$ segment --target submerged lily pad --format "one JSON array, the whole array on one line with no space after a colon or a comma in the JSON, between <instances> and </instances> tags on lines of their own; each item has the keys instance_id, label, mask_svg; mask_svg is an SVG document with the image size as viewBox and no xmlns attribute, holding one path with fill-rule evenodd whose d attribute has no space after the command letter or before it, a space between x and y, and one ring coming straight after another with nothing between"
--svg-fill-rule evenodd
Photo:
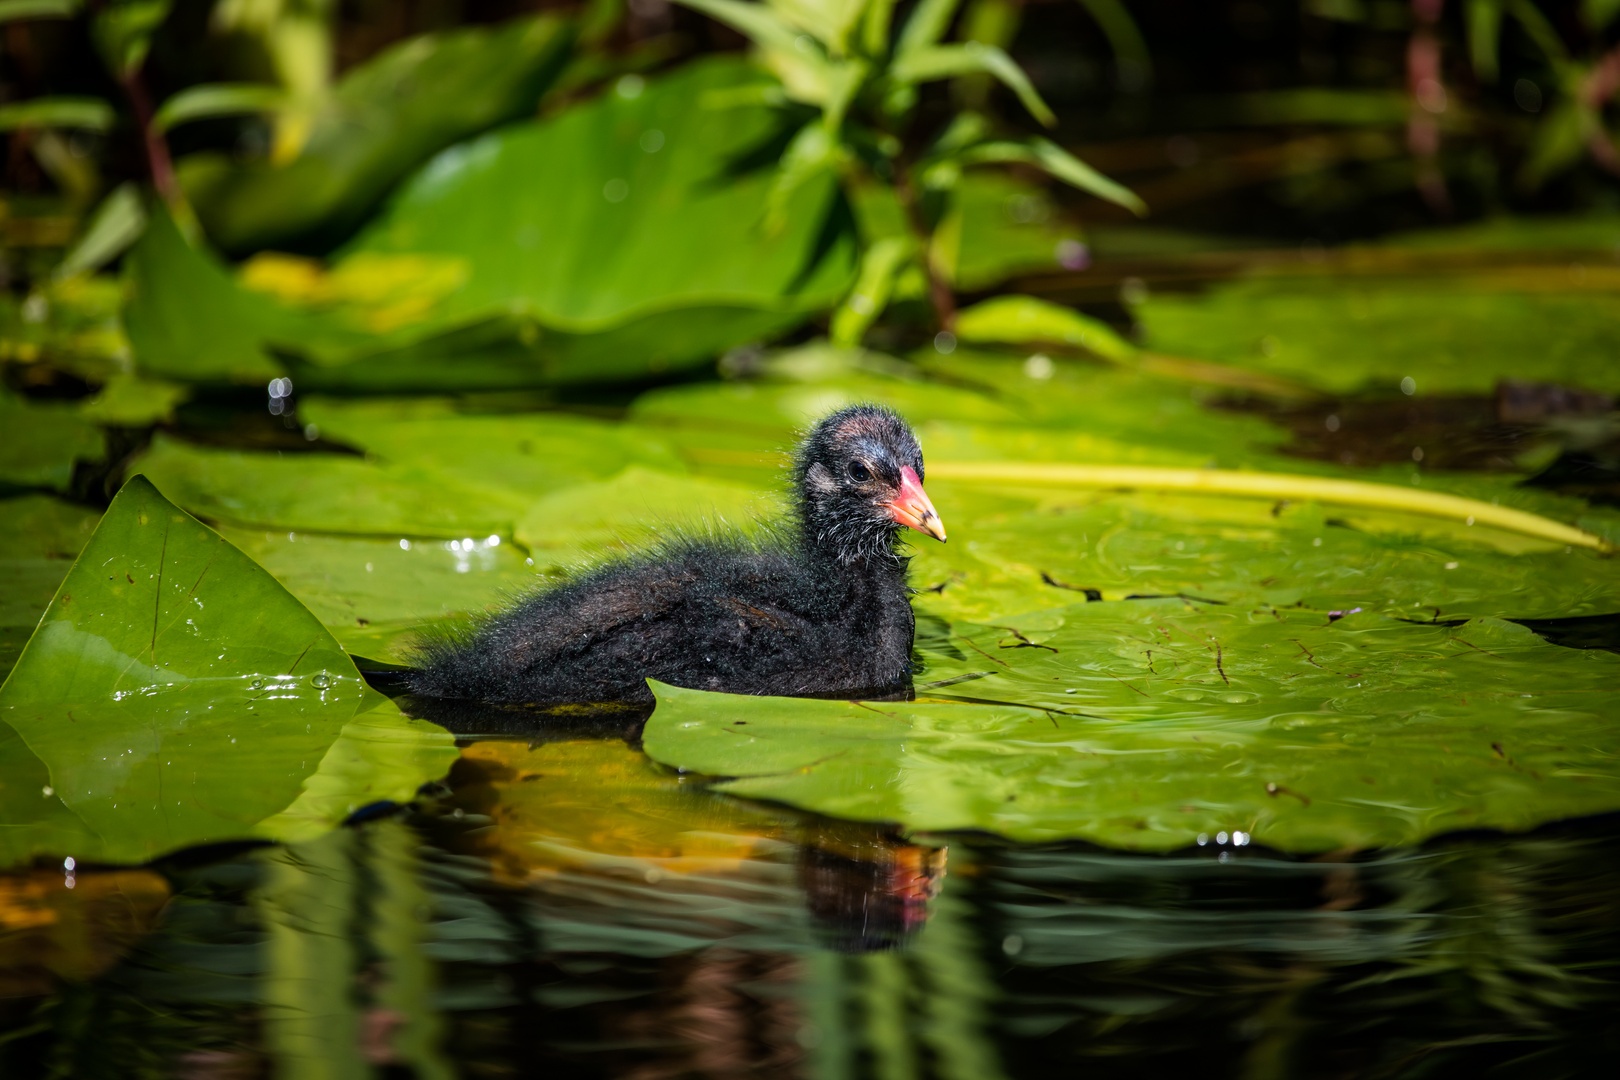
<instances>
[{"instance_id":1,"label":"submerged lily pad","mask_svg":"<svg viewBox=\"0 0 1620 1080\"><path fill-rule=\"evenodd\" d=\"M303 820L339 821L348 802L405 796L444 767L442 731L408 720L366 689L346 656L320 624L266 573L210 530L165 500L143 477L135 477L119 492L0 692L0 773L7 812L1 856L9 863L44 851L102 861L141 861L185 845L280 832L260 821L290 809ZM385 726L414 748L404 755L373 756L371 765L324 764L337 741L356 738L353 723ZM318 807L294 806L308 778L323 774Z\"/></svg>"},{"instance_id":2,"label":"submerged lily pad","mask_svg":"<svg viewBox=\"0 0 1620 1080\"><path fill-rule=\"evenodd\" d=\"M959 626L930 652L916 702L831 702L715 694L654 684L660 703L643 736L648 753L665 764L727 778L719 789L858 819L894 821L918 831L985 829L1023 842L1081 838L1120 848L1161 851L1200 843L1258 843L1297 853L1414 843L1442 832L1466 828L1526 829L1554 819L1620 809L1620 738L1610 720L1620 656L1562 649L1511 623L1482 618L1457 627L1413 625L1364 614L1329 622L1318 615L1217 608L1172 599L1078 605L992 626Z\"/></svg>"}]
</instances>

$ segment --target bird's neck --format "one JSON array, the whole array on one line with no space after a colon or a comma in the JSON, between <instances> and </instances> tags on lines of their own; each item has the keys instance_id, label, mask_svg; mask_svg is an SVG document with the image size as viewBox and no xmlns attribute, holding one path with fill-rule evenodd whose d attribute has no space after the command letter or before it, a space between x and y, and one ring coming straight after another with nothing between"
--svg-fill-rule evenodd
<instances>
[{"instance_id":1,"label":"bird's neck","mask_svg":"<svg viewBox=\"0 0 1620 1080\"><path fill-rule=\"evenodd\" d=\"M901 553L897 529L866 536L853 537L832 532L819 532L807 527L802 538L807 559L821 567L824 579L875 584L890 583L904 589L910 559Z\"/></svg>"}]
</instances>

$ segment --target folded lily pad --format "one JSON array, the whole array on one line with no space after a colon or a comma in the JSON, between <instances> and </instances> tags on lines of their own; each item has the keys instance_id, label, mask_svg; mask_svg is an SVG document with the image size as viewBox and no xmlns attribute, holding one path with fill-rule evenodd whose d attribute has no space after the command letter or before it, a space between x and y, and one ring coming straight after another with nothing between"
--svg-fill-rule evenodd
<instances>
[{"instance_id":1,"label":"folded lily pad","mask_svg":"<svg viewBox=\"0 0 1620 1080\"><path fill-rule=\"evenodd\" d=\"M720 790L846 817L893 821L915 831L983 829L1022 841L1082 839L1125 849L1161 851L1203 843L1258 843L1297 853L1415 843L1442 832L1468 828L1528 829L1549 820L1620 809L1620 738L1609 719L1620 658L1607 652L1562 649L1511 623L1481 618L1459 626L1414 625L1363 614L1328 622L1319 615L1217 608L1172 599L1085 604L991 626L961 626L929 653L916 702L834 702L715 694L654 684L659 703L643 741L655 761L724 778Z\"/></svg>"},{"instance_id":2,"label":"folded lily pad","mask_svg":"<svg viewBox=\"0 0 1620 1080\"><path fill-rule=\"evenodd\" d=\"M1 857L8 863L46 852L90 860L134 862L186 845L280 833L281 825L260 823L293 807L305 830L314 819L333 825L352 803L405 797L444 768L446 736L432 725L408 720L364 686L347 657L314 617L249 559L136 477L116 497L0 691L0 796L7 810ZM385 730L408 751L327 764L336 742L361 738L355 726ZM296 804L302 790L313 790L319 802Z\"/></svg>"}]
</instances>

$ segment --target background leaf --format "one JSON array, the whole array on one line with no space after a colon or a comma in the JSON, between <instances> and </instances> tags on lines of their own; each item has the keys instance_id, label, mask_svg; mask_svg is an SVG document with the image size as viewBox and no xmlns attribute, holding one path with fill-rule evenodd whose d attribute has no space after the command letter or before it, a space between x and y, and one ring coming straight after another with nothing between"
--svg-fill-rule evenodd
<instances>
[{"instance_id":1,"label":"background leaf","mask_svg":"<svg viewBox=\"0 0 1620 1080\"><path fill-rule=\"evenodd\" d=\"M385 51L346 74L313 117L310 134L297 158L285 164L239 164L219 154L194 154L180 161L179 176L210 238L231 253L287 244L325 250L351 233L397 182L443 147L533 112L539 99L561 69L571 44L572 24L547 16L517 21L495 29L470 28L414 38Z\"/></svg>"}]
</instances>

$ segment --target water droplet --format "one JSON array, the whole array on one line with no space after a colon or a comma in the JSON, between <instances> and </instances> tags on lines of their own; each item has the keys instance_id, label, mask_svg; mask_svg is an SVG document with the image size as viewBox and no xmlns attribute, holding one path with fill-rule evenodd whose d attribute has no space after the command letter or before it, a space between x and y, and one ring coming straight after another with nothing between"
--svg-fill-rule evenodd
<instances>
[{"instance_id":1,"label":"water droplet","mask_svg":"<svg viewBox=\"0 0 1620 1080\"><path fill-rule=\"evenodd\" d=\"M256 677L250 680L247 685L250 690L255 690L262 689L265 684L264 679Z\"/></svg>"},{"instance_id":2,"label":"water droplet","mask_svg":"<svg viewBox=\"0 0 1620 1080\"><path fill-rule=\"evenodd\" d=\"M314 688L323 689L329 687L332 681L330 677L324 672L314 674L310 679L310 683Z\"/></svg>"}]
</instances>

